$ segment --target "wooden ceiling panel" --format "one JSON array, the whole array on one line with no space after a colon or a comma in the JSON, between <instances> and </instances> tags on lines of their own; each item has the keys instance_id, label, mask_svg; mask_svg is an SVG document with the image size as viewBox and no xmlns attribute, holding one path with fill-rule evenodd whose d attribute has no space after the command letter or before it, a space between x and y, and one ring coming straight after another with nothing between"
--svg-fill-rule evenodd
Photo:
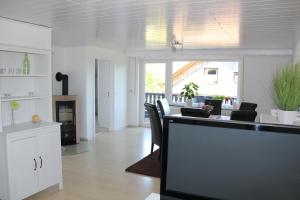
<instances>
[{"instance_id":1,"label":"wooden ceiling panel","mask_svg":"<svg viewBox=\"0 0 300 200\"><path fill-rule=\"evenodd\" d=\"M128 49L159 49L170 48L170 43L175 37L184 41L184 48L289 48L293 48L295 35L300 19L300 0L150 0L41 0L0 0L0 16L42 25L53 27L53 40L55 45L97 45L101 47L112 48L123 50Z\"/></svg>"}]
</instances>

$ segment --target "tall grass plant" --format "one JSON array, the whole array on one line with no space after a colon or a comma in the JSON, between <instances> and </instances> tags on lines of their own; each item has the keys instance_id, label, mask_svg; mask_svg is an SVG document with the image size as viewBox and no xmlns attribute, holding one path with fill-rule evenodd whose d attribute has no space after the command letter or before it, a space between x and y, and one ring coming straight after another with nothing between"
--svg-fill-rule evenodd
<instances>
[{"instance_id":1,"label":"tall grass plant","mask_svg":"<svg viewBox=\"0 0 300 200\"><path fill-rule=\"evenodd\" d=\"M286 111L295 111L300 105L300 63L293 65L287 65L282 69L277 70L274 80L275 100L275 102L279 109Z\"/></svg>"}]
</instances>

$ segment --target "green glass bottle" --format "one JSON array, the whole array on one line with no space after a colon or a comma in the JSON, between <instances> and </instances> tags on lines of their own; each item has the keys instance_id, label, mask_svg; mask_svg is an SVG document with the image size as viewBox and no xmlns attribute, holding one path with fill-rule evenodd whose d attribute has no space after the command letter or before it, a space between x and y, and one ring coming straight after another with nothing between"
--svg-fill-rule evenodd
<instances>
[{"instance_id":1,"label":"green glass bottle","mask_svg":"<svg viewBox=\"0 0 300 200\"><path fill-rule=\"evenodd\" d=\"M25 53L25 56L23 62L23 74L28 75L29 75L30 71L30 62L28 58L28 53Z\"/></svg>"}]
</instances>

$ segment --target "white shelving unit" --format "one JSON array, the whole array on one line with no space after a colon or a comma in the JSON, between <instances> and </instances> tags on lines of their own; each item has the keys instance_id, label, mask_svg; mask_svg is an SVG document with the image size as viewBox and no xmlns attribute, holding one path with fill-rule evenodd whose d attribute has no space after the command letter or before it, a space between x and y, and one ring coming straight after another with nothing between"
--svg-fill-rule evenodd
<instances>
[{"instance_id":1,"label":"white shelving unit","mask_svg":"<svg viewBox=\"0 0 300 200\"><path fill-rule=\"evenodd\" d=\"M59 184L59 189L63 188L61 156L60 124L53 123L52 112L51 66L51 28L38 26L6 19L0 18L0 121L0 200L17 200L25 198L54 185ZM30 74L26 75L22 74L23 61L25 52L27 53L30 61ZM20 105L19 109L14 111L15 125L12 127L12 116L11 101L18 101ZM37 114L41 117L41 122L37 123L32 123L32 115Z\"/></svg>"},{"instance_id":2,"label":"white shelving unit","mask_svg":"<svg viewBox=\"0 0 300 200\"><path fill-rule=\"evenodd\" d=\"M27 33L21 34L25 29L20 32L20 37L15 37L15 35L7 35L3 33L7 38L5 39L0 38L0 133L6 127L12 125L12 111L10 105L11 101L18 101L20 108L14 112L15 124L31 122L33 115L37 114L41 117L41 121L52 122L52 100L51 77L51 31L47 28L37 27L30 25L26 25ZM23 60L26 52L30 62L30 73L27 75L23 74ZM24 28L23 24L17 22L13 22L17 28L21 27ZM0 23L4 27L0 31L5 30L6 22L1 23L1 18ZM11 40L11 45L6 42ZM24 36L28 34L28 39Z\"/></svg>"},{"instance_id":3,"label":"white shelving unit","mask_svg":"<svg viewBox=\"0 0 300 200\"><path fill-rule=\"evenodd\" d=\"M2 100L0 97L0 134L3 130L2 123Z\"/></svg>"},{"instance_id":4,"label":"white shelving unit","mask_svg":"<svg viewBox=\"0 0 300 200\"><path fill-rule=\"evenodd\" d=\"M48 77L48 75L34 74L25 75L21 74L0 74L0 77Z\"/></svg>"},{"instance_id":5,"label":"white shelving unit","mask_svg":"<svg viewBox=\"0 0 300 200\"><path fill-rule=\"evenodd\" d=\"M12 97L5 97L1 98L1 101L4 102L19 101L28 100L41 99L45 99L49 97L47 96L14 96Z\"/></svg>"},{"instance_id":6,"label":"white shelving unit","mask_svg":"<svg viewBox=\"0 0 300 200\"><path fill-rule=\"evenodd\" d=\"M15 123L17 124L31 121L33 115L37 114L41 117L42 121L52 122L51 93L51 52L44 51L40 53L31 53L35 51L29 48L18 51L17 47L15 51L0 49L0 82L1 114L2 121L1 119L0 125L3 127L12 125L12 111L10 105L10 101L18 101L20 108L14 112ZM24 50L27 50L30 62L30 75L16 74L22 72L22 66L25 53Z\"/></svg>"}]
</instances>

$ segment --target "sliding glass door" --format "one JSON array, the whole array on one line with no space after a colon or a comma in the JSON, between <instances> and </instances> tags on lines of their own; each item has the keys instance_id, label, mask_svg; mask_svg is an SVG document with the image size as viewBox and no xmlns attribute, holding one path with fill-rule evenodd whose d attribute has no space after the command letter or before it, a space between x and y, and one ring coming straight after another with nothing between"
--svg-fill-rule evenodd
<instances>
[{"instance_id":1,"label":"sliding glass door","mask_svg":"<svg viewBox=\"0 0 300 200\"><path fill-rule=\"evenodd\" d=\"M183 86L191 82L196 83L199 87L198 94L194 99L193 105L197 107L204 103L205 99L222 99L223 103L222 107L226 114L230 113L234 104L238 102L240 94L242 78L239 76L242 74L242 67L239 60L167 60L163 61L143 62L140 75L140 122L141 126L145 122L149 122L148 115L144 108L144 102L156 104L156 101L161 98L167 98L170 104L176 106L185 106L185 99L180 96ZM179 108L173 107L174 111L179 111Z\"/></svg>"}]
</instances>

